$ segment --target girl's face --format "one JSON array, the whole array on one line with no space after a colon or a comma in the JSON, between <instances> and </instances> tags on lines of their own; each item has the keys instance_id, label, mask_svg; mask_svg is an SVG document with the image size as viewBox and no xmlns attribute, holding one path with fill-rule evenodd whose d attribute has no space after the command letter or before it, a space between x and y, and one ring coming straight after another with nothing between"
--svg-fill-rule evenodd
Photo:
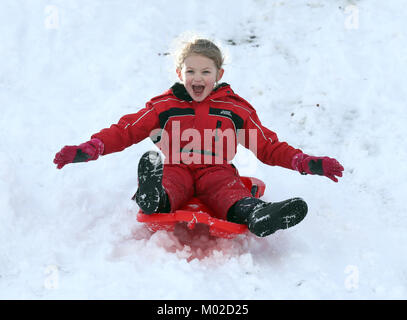
<instances>
[{"instance_id":1,"label":"girl's face","mask_svg":"<svg viewBox=\"0 0 407 320\"><path fill-rule=\"evenodd\" d=\"M204 56L195 54L189 56L185 59L181 70L177 68L177 73L179 78L184 85L187 91L194 101L201 102L210 94L214 87L216 82L221 79L224 71L223 69L218 70L213 60Z\"/></svg>"}]
</instances>

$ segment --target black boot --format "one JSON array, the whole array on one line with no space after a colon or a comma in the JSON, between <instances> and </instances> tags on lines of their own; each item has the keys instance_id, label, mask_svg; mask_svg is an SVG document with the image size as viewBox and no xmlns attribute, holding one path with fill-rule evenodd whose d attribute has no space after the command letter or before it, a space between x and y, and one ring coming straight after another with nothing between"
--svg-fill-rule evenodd
<instances>
[{"instance_id":1,"label":"black boot","mask_svg":"<svg viewBox=\"0 0 407 320\"><path fill-rule=\"evenodd\" d=\"M141 158L138 165L138 189L132 199L136 201L142 211L146 214L150 214L159 212L163 212L167 213L170 212L170 205L167 193L165 191L162 185L163 165L161 157L159 153L154 151L148 151Z\"/></svg>"},{"instance_id":2,"label":"black boot","mask_svg":"<svg viewBox=\"0 0 407 320\"><path fill-rule=\"evenodd\" d=\"M307 213L307 205L305 201L300 198L294 198L279 202L271 203L265 202L256 198L248 197L240 200L233 205L228 211L227 220L235 223L246 224L251 232L260 237L264 237L269 235L280 229L287 229L297 224L303 220Z\"/></svg>"}]
</instances>

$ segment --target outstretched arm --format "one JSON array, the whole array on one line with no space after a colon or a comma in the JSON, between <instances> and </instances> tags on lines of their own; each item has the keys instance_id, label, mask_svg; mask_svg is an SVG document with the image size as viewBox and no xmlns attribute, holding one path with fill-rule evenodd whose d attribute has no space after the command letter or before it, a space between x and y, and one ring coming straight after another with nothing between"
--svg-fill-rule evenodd
<instances>
[{"instance_id":1,"label":"outstretched arm","mask_svg":"<svg viewBox=\"0 0 407 320\"><path fill-rule=\"evenodd\" d=\"M280 166L285 168L292 169L291 161L294 155L302 152L302 151L291 146L287 143L279 140L276 133L261 124L256 112L252 112L245 122L244 132L245 138L242 144L247 148L252 151L259 160L266 164L274 166Z\"/></svg>"},{"instance_id":2,"label":"outstretched arm","mask_svg":"<svg viewBox=\"0 0 407 320\"><path fill-rule=\"evenodd\" d=\"M342 177L342 173L344 169L342 165L335 159L327 157L316 157L305 154L299 149L296 149L285 142L279 141L277 135L272 131L262 125L256 113L254 111L246 121L245 128L245 147L253 151L259 160L270 165L275 165L298 171L303 174L309 174L325 176L337 183L338 181L337 177ZM254 129L256 134L251 136L250 131Z\"/></svg>"},{"instance_id":3,"label":"outstretched arm","mask_svg":"<svg viewBox=\"0 0 407 320\"><path fill-rule=\"evenodd\" d=\"M158 118L153 106L147 103L147 106L136 113L123 116L118 123L106 128L91 136L91 140L76 146L65 146L55 155L54 162L59 170L68 163L85 162L98 159L99 155L104 155L116 152L121 151L130 146L141 141L149 136L150 132L158 126Z\"/></svg>"}]
</instances>

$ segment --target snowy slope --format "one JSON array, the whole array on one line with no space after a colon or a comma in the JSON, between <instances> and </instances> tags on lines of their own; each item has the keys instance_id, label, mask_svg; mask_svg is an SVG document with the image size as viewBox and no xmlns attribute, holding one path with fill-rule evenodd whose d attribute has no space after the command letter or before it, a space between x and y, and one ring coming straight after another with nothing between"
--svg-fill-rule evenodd
<instances>
[{"instance_id":1,"label":"snowy slope","mask_svg":"<svg viewBox=\"0 0 407 320\"><path fill-rule=\"evenodd\" d=\"M151 1L43 1L3 0L0 5L0 246L0 299L390 299L407 299L406 212L404 205L407 172L405 86L407 42L404 1L321 1L205 1ZM116 122L124 114L135 112L150 98L167 89L176 79L169 54L175 37L189 29L218 40L228 55L224 80L255 106L264 125L276 131L281 139L309 154L336 157L345 167L344 176L337 185L324 177L302 176L294 171L263 165L241 148L235 163L242 174L259 177L268 184L264 200L278 201L295 196L302 196L309 204L309 215L298 226L261 239L248 235L232 240L210 239L161 232L151 235L136 219L137 206L130 199L136 189L138 157L153 145L147 140L120 153L109 155L91 163L71 165L57 171L51 160L63 145L83 143L93 133Z\"/></svg>"}]
</instances>

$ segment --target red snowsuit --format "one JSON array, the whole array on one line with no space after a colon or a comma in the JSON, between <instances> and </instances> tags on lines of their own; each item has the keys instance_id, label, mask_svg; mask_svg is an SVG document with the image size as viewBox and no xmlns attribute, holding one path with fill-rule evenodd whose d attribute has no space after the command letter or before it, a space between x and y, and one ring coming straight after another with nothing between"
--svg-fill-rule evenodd
<instances>
[{"instance_id":1,"label":"red snowsuit","mask_svg":"<svg viewBox=\"0 0 407 320\"><path fill-rule=\"evenodd\" d=\"M150 136L153 141L161 150L165 156L165 163L162 183L169 197L172 211L178 209L194 195L215 212L218 218L225 219L228 210L236 201L252 195L240 181L237 170L230 163L236 152L237 143L240 143L252 151L260 161L267 164L280 166L291 169L291 161L294 155L302 151L289 146L286 142L278 141L277 135L262 125L253 107L245 100L233 92L229 85L225 83L221 84L202 102L193 101L182 84L177 83L165 93L150 100L145 107L136 113L123 116L118 123L91 136L100 139L104 144L103 155L120 151Z\"/></svg>"}]
</instances>

